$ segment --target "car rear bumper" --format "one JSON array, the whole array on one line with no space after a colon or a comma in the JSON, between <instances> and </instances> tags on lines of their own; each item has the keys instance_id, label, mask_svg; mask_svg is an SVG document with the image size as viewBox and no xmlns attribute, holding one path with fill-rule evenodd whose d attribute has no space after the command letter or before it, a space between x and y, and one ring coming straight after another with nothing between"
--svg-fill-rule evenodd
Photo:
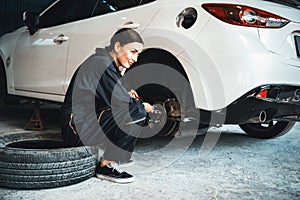
<instances>
[{"instance_id":1,"label":"car rear bumper","mask_svg":"<svg viewBox=\"0 0 300 200\"><path fill-rule=\"evenodd\" d=\"M267 123L274 120L277 121L296 121L300 122L300 86L280 85L263 85L265 86L258 87L250 91L234 102L227 107L226 108L213 111L200 110L200 124L209 124L213 126L217 126L223 124L234 124L257 123Z\"/></svg>"},{"instance_id":2,"label":"car rear bumper","mask_svg":"<svg viewBox=\"0 0 300 200\"><path fill-rule=\"evenodd\" d=\"M222 113L225 114L225 124L232 124L255 123L260 123L267 122L272 120L281 121L300 121L300 87L285 85L268 85L256 88L245 95L227 107Z\"/></svg>"}]
</instances>

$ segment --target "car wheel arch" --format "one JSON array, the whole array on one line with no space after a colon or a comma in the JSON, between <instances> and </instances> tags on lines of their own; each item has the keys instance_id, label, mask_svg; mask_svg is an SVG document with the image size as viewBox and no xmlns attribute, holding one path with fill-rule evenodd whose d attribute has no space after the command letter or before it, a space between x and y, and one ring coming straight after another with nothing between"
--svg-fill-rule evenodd
<instances>
[{"instance_id":1,"label":"car wheel arch","mask_svg":"<svg viewBox=\"0 0 300 200\"><path fill-rule=\"evenodd\" d=\"M173 54L170 49L164 48L150 48L144 50L140 55L138 59L137 65L145 63L149 63L154 62L167 65L178 71L187 81L190 86L192 92L194 103L196 108L201 109L210 110L214 110L210 107L210 103L208 101L210 97L211 88L207 85L210 80L210 76L204 76L208 75L199 70L199 63L190 63L185 55L179 54ZM207 70L211 66L203 66ZM211 58L205 57L205 62ZM210 69L209 73L212 73ZM130 69L134 68L134 66L131 68ZM202 97L205 96L205 98ZM200 63L201 65L201 60Z\"/></svg>"},{"instance_id":2,"label":"car wheel arch","mask_svg":"<svg viewBox=\"0 0 300 200\"><path fill-rule=\"evenodd\" d=\"M170 52L166 50L158 48L150 48L145 50L140 54L138 62L145 63L152 63L150 62L162 64L169 66L176 70L181 74L189 81L186 71L178 59Z\"/></svg>"},{"instance_id":3,"label":"car wheel arch","mask_svg":"<svg viewBox=\"0 0 300 200\"><path fill-rule=\"evenodd\" d=\"M156 76L166 77L166 80L162 80L158 82L145 82L146 84L136 88L142 99L150 103L155 104L161 104L166 110L168 117L164 126L162 130L157 135L163 136L175 134L178 129L180 121L180 117L184 116L186 112L190 108L195 108L194 104L194 100L191 91L191 87L189 79L186 71L178 58L168 50L156 48L150 48L146 49L139 55L138 62L133 65L128 71L132 70L140 66L147 64L148 66L145 65L146 69L143 73L150 72L149 76L145 80L149 81L149 77L157 78ZM177 107L175 102L182 103L184 104L178 107L181 110L179 112L179 117L177 111L173 110ZM186 88L180 92L176 86L178 86L178 82L182 86ZM192 101L190 101L190 104L186 104L187 101L185 99L188 95ZM129 85L135 85L134 81L130 84L132 78L128 78ZM157 70L151 71L152 67ZM168 72L168 68L171 68L172 70ZM170 108L166 105L170 105L171 110ZM148 64L155 64L149 66ZM162 69L160 72L160 66ZM169 112L172 110L172 114ZM175 76L174 78L172 74ZM186 108L182 108L182 106Z\"/></svg>"}]
</instances>

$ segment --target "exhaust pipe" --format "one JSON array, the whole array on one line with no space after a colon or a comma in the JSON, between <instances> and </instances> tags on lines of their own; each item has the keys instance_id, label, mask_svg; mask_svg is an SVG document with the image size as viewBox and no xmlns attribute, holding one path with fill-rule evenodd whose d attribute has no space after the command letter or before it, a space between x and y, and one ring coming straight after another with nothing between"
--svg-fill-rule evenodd
<instances>
[{"instance_id":1,"label":"exhaust pipe","mask_svg":"<svg viewBox=\"0 0 300 200\"><path fill-rule=\"evenodd\" d=\"M263 123L267 121L268 115L266 111L264 110L262 111L260 111L258 115L249 119L246 123Z\"/></svg>"},{"instance_id":2,"label":"exhaust pipe","mask_svg":"<svg viewBox=\"0 0 300 200\"><path fill-rule=\"evenodd\" d=\"M260 112L258 118L259 122L262 123L266 121L267 119L267 115L266 110L265 112L264 110Z\"/></svg>"}]
</instances>

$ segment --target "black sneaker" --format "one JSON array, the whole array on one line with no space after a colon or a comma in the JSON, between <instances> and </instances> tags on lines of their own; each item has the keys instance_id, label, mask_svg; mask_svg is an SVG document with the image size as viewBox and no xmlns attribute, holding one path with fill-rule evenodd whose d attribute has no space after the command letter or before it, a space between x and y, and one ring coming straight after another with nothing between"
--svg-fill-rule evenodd
<instances>
[{"instance_id":1,"label":"black sneaker","mask_svg":"<svg viewBox=\"0 0 300 200\"><path fill-rule=\"evenodd\" d=\"M98 165L96 169L96 176L101 179L111 181L117 183L129 183L134 181L134 177L131 175L125 172L120 172L120 171L116 169L116 165L115 163L111 163L103 167L101 167Z\"/></svg>"}]
</instances>

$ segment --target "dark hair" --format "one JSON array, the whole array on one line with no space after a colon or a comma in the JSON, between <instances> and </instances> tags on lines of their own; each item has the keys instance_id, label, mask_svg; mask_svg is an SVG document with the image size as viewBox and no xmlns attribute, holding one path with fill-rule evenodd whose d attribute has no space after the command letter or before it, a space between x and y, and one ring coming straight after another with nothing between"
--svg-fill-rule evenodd
<instances>
[{"instance_id":1,"label":"dark hair","mask_svg":"<svg viewBox=\"0 0 300 200\"><path fill-rule=\"evenodd\" d=\"M137 42L143 44L145 44L144 43L140 35L135 30L128 28L121 28L123 29L119 29L112 37L110 41L110 45L104 48L108 51L110 51L114 49L114 46L116 42L119 42L122 46L128 44L128 43Z\"/></svg>"}]
</instances>

